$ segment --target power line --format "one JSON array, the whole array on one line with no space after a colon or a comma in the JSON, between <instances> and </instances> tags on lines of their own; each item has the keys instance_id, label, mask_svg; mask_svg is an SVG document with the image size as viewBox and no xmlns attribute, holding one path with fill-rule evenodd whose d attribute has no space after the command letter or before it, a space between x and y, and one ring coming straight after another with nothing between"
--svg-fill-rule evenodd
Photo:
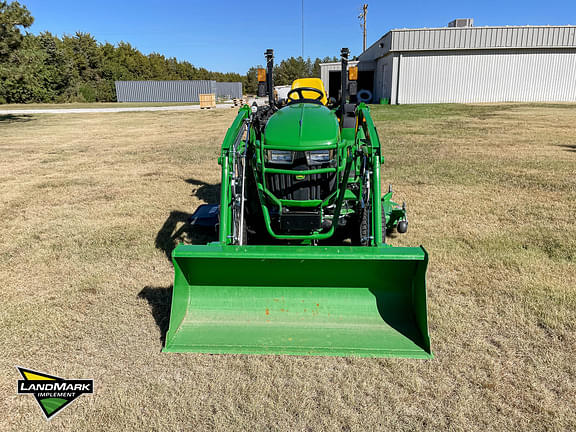
<instances>
[{"instance_id":1,"label":"power line","mask_svg":"<svg viewBox=\"0 0 576 432\"><path fill-rule=\"evenodd\" d=\"M301 43L302 47L301 48L302 53L301 51L302 58L304 58L304 0L302 0L301 3L301 16L302 26Z\"/></svg>"}]
</instances>

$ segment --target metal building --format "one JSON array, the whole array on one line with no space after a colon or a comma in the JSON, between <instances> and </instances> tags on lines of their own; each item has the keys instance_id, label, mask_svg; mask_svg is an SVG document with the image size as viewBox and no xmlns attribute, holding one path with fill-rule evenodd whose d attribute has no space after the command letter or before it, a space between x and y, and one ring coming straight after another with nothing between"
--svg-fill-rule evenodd
<instances>
[{"instance_id":1,"label":"metal building","mask_svg":"<svg viewBox=\"0 0 576 432\"><path fill-rule=\"evenodd\" d=\"M330 63L322 63L320 67L321 67L321 75L320 77L323 82L326 91L329 97L339 98L339 93L341 85L341 62L332 62ZM359 62L355 61L349 61L348 64L351 67L357 66Z\"/></svg>"},{"instance_id":2,"label":"metal building","mask_svg":"<svg viewBox=\"0 0 576 432\"><path fill-rule=\"evenodd\" d=\"M242 97L242 84L238 82L219 82L208 80L182 80L178 81L115 81L117 100L119 102L199 102L199 94L206 94L213 93L218 97L229 99Z\"/></svg>"},{"instance_id":3,"label":"metal building","mask_svg":"<svg viewBox=\"0 0 576 432\"><path fill-rule=\"evenodd\" d=\"M576 101L576 26L546 26L472 27L472 19L454 21L444 28L391 30L359 56L358 68L372 74L372 103L386 98L393 104L461 102L550 101ZM322 71L331 69L332 64L321 65Z\"/></svg>"},{"instance_id":4,"label":"metal building","mask_svg":"<svg viewBox=\"0 0 576 432\"><path fill-rule=\"evenodd\" d=\"M242 98L242 82L220 82L212 81L213 85L213 93L215 93L216 97L225 99Z\"/></svg>"}]
</instances>

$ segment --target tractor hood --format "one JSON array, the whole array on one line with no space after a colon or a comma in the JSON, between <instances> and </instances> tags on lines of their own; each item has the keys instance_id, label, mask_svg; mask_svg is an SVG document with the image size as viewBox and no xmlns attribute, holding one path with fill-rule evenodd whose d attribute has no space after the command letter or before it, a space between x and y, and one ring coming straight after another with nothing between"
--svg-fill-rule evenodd
<instances>
[{"instance_id":1,"label":"tractor hood","mask_svg":"<svg viewBox=\"0 0 576 432\"><path fill-rule=\"evenodd\" d=\"M337 145L339 136L339 124L336 115L329 109L321 105L310 103L301 103L286 106L270 117L265 129L265 146L269 148L297 150L308 150L320 147Z\"/></svg>"}]
</instances>

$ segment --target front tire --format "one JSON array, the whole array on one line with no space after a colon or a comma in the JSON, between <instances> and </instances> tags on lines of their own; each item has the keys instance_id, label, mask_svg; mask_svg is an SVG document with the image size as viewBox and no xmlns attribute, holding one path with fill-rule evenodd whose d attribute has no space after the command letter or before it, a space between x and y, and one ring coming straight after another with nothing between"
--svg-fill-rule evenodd
<instances>
[{"instance_id":1,"label":"front tire","mask_svg":"<svg viewBox=\"0 0 576 432\"><path fill-rule=\"evenodd\" d=\"M382 208L381 224L382 230L382 243L385 244L386 244L387 225L386 220L386 214L384 208Z\"/></svg>"},{"instance_id":2,"label":"front tire","mask_svg":"<svg viewBox=\"0 0 576 432\"><path fill-rule=\"evenodd\" d=\"M359 216L359 238L360 242L359 242L361 246L370 246L370 225L371 207L368 201L366 204L363 209L360 209Z\"/></svg>"}]
</instances>

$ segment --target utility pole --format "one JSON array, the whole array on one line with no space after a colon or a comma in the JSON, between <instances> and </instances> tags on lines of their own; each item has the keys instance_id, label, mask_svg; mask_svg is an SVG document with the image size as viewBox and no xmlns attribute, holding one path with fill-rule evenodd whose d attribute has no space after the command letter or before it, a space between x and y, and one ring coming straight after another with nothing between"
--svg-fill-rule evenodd
<instances>
[{"instance_id":1,"label":"utility pole","mask_svg":"<svg viewBox=\"0 0 576 432\"><path fill-rule=\"evenodd\" d=\"M357 17L362 21L361 26L363 30L363 52L366 51L367 38L366 25L366 20L368 4L363 4L361 14Z\"/></svg>"}]
</instances>

